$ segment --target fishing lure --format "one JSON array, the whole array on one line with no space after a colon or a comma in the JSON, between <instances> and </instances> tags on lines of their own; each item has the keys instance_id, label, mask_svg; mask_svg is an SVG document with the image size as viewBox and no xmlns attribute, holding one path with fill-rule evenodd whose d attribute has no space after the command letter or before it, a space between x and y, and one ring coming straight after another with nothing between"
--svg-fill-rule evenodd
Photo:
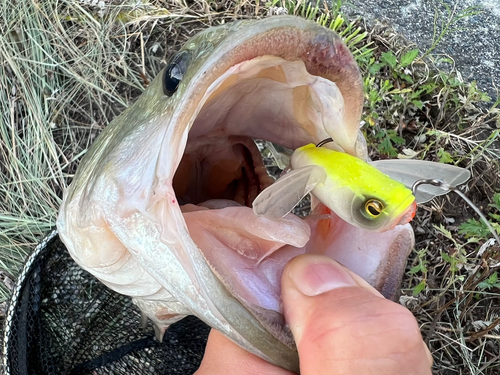
<instances>
[{"instance_id":1,"label":"fishing lure","mask_svg":"<svg viewBox=\"0 0 500 375\"><path fill-rule=\"evenodd\" d=\"M276 219L285 217L309 192L343 219L356 226L377 231L384 231L398 224L403 224L411 220L415 212L416 203L424 203L439 195L445 194L470 178L470 172L466 169L446 164L417 160L384 160L367 163L345 153L321 147L333 139L329 138L315 145L311 144L301 147L294 151L290 159L292 170L281 177L258 196L253 203L254 214ZM437 176L443 184L426 183Z\"/></svg>"},{"instance_id":2,"label":"fishing lure","mask_svg":"<svg viewBox=\"0 0 500 375\"><path fill-rule=\"evenodd\" d=\"M414 217L416 206L415 198L411 190L402 183L392 179L376 168L358 158L342 152L336 151L323 147L318 147L313 144L309 144L295 150L291 158L291 164L292 170L277 180L274 184L263 190L253 203L253 210L256 215L260 215L275 219L281 218L290 212L305 195L311 193L344 220L356 226L376 231L385 231L399 224L403 224L410 221Z\"/></svg>"}]
</instances>

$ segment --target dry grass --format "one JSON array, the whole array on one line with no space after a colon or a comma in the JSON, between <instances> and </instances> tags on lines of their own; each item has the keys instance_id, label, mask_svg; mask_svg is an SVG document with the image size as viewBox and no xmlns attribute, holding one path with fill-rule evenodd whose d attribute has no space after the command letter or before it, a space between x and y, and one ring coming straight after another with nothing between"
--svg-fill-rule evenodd
<instances>
[{"instance_id":1,"label":"dry grass","mask_svg":"<svg viewBox=\"0 0 500 375\"><path fill-rule=\"evenodd\" d=\"M4 281L16 275L25 257L44 234L53 227L62 192L71 179L80 159L101 129L136 98L185 40L202 28L240 18L248 18L280 12L281 3L266 5L252 1L112 1L93 5L92 1L60 0L3 2L0 7L0 267ZM373 48L372 53L357 52L367 83L365 129L374 158L392 150L398 154L411 154L430 160L440 160L449 155L452 162L471 169L474 175L464 191L486 213L498 214L496 207L489 207L498 184L498 132L493 132L499 121L499 111L494 105L488 112L477 109L474 104L482 95L472 86L463 84L454 74L443 74L435 71L430 60L415 59L404 72L413 78L413 83L406 82L397 71L386 66L370 71L374 64L380 63L383 52L392 51L399 59L411 46L387 29L378 26L369 28L359 22L353 25L341 25L347 36L355 33L358 26L369 31L366 38L355 38ZM417 244L409 262L400 302L412 310L421 324L423 334L434 355L436 374L497 374L500 361L500 300L494 276L500 265L499 247L486 241L487 236L468 238L459 233L459 224L477 215L457 197L451 194L420 207L413 224L417 234ZM430 82L435 86L429 92L421 93L412 102L411 94ZM384 92L382 88L387 79L399 93ZM0 300L6 300L8 293L8 282L1 287ZM375 100L370 94L370 87L378 90L382 100ZM406 140L403 146L392 141L395 135ZM383 139L388 140L391 149L380 148ZM307 15L298 6L297 13Z\"/></svg>"},{"instance_id":2,"label":"dry grass","mask_svg":"<svg viewBox=\"0 0 500 375\"><path fill-rule=\"evenodd\" d=\"M63 191L74 173L79 161L100 130L140 95L146 85L159 71L170 54L198 30L221 20L234 18L229 14L217 13L204 2L200 2L191 7L180 1L141 3L135 1L107 3L103 8L72 0L2 2L0 6L0 103L1 109L0 146L0 268L15 275L26 256L43 234L53 227ZM2 287L0 300L6 300L6 290Z\"/></svg>"}]
</instances>

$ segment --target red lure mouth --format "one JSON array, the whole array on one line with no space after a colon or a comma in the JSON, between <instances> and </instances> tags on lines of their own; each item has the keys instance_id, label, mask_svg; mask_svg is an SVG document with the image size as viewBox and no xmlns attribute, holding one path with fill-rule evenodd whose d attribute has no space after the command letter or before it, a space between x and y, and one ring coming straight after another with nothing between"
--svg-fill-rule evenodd
<instances>
[{"instance_id":1,"label":"red lure mouth","mask_svg":"<svg viewBox=\"0 0 500 375\"><path fill-rule=\"evenodd\" d=\"M416 201L414 201L410 207L401 215L396 225L403 225L410 222L414 217L416 213L417 205Z\"/></svg>"}]
</instances>

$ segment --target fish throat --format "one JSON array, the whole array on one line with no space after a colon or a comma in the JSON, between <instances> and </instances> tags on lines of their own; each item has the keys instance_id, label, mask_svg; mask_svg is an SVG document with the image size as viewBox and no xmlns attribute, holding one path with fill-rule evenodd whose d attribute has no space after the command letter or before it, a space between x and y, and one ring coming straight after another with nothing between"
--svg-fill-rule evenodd
<instances>
[{"instance_id":1,"label":"fish throat","mask_svg":"<svg viewBox=\"0 0 500 375\"><path fill-rule=\"evenodd\" d=\"M208 96L191 128L183 157L177 169L173 182L177 198L181 204L198 204L211 199L228 199L249 207L257 195L274 181L267 174L260 153L252 139L264 139L292 149L326 135L329 129L342 127L344 119L344 100L335 83L324 78L309 74L302 60L289 61L273 56L262 56L233 66L214 82L208 89Z\"/></svg>"}]
</instances>

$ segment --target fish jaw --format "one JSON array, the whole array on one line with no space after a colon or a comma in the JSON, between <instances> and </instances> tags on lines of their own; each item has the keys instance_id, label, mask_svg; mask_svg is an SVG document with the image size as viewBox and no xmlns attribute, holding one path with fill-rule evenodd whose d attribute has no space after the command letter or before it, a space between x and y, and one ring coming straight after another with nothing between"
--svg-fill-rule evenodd
<instances>
[{"instance_id":1,"label":"fish jaw","mask_svg":"<svg viewBox=\"0 0 500 375\"><path fill-rule=\"evenodd\" d=\"M227 207L208 211L196 205L185 216L191 235L201 250L207 262L224 285L274 336L291 348L295 346L290 332L286 330L281 301L281 287L280 282L284 267L294 257L303 254L318 254L325 255L340 262L366 280L387 298L393 299L397 296L405 268L407 258L414 245L413 230L409 224L397 226L391 230L383 232L377 232L357 227L348 223L322 204L319 204L306 220L301 220L291 213L281 220L272 220L254 215L249 207Z\"/></svg>"},{"instance_id":2,"label":"fish jaw","mask_svg":"<svg viewBox=\"0 0 500 375\"><path fill-rule=\"evenodd\" d=\"M147 315L164 328L189 311L226 335L246 349L270 362L293 371L298 369L297 353L284 326L282 316L272 301L265 304L250 299L252 293L237 295L238 282L216 266L217 262L193 236L193 225L187 212L181 210L174 177L189 155L196 154L194 145L204 138L212 148L220 137L266 138L291 149L332 136L336 143L333 147L366 160L366 146L358 129L363 103L362 83L356 63L336 34L301 18L280 16L255 22L244 21L203 32L187 43L183 50L192 54L192 61L177 91L170 97L164 95L162 84L163 74L159 75L137 101L106 128L84 158L69 189L65 192L58 222L59 233L76 262L117 292L131 296ZM254 126L249 122L241 121L245 126L233 127L218 123L211 125L205 121L207 106L220 98L216 94L231 87L229 70L250 75L255 61L268 65L258 73L261 79L270 78L273 89L282 83L279 77L285 75L292 103L301 103L308 100L311 106L326 107L325 113L336 113L336 121L327 116L307 122L310 113L302 111L290 116L294 126L287 126L275 116L263 117ZM263 251L255 262L270 283L279 286L280 269L270 265L284 263L293 256L310 249L302 243L326 225L320 226L291 220L280 225L268 225L274 240L258 239ZM281 236L290 228L300 229L301 238L283 242ZM293 87L295 74L305 77L305 83ZM240 153L236 165L244 166L244 154ZM253 155L255 150L246 145L249 154ZM304 71L318 78L306 78ZM258 171L245 177L260 176ZM262 167L258 159L253 167ZM230 146L246 144L238 141ZM384 247L392 247L389 239ZM400 253L408 251L404 244ZM247 235L253 240L255 232ZM272 330L278 324L281 330Z\"/></svg>"},{"instance_id":3,"label":"fish jaw","mask_svg":"<svg viewBox=\"0 0 500 375\"><path fill-rule=\"evenodd\" d=\"M385 298L393 299L397 297L405 269L407 259L414 246L414 232L409 223L398 225L391 229L384 232L376 232L357 227L346 222L340 218L332 211L321 204L315 208L315 215L310 215L308 222L314 234L305 249L305 253L320 254L325 255L339 262L363 278L380 292Z\"/></svg>"}]
</instances>

